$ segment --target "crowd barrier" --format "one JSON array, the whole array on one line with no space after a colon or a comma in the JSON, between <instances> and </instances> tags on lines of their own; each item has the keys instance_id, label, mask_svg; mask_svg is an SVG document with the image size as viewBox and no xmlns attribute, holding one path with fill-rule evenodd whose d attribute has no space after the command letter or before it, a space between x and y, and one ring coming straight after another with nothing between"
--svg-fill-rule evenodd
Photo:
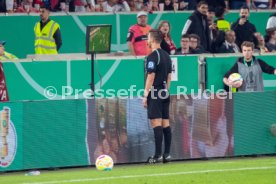
<instances>
[{"instance_id":1,"label":"crowd barrier","mask_svg":"<svg viewBox=\"0 0 276 184\"><path fill-rule=\"evenodd\" d=\"M109 13L101 14L72 14L68 15L64 14L57 14L53 13L50 18L59 23L62 35L63 43L59 53L85 53L85 40L86 26L93 24L112 24L112 40L111 49L113 52L122 51L128 51L126 40L127 34L129 27L137 22L136 13L107 14ZM20 58L25 58L27 54L34 54L34 26L36 22L40 20L39 14L21 15L13 14L15 15L0 16L1 27L0 32L0 40L7 40L6 49ZM171 36L178 48L180 45L181 32L187 19L191 14L191 12L158 12L149 15L149 24L154 28L158 28L158 23L162 20L168 20L171 25ZM256 27L258 32L265 33L266 24L268 17L274 12L266 11L264 12L251 12L249 19ZM231 23L236 21L238 17L238 12L229 12L225 17Z\"/></svg>"},{"instance_id":2,"label":"crowd barrier","mask_svg":"<svg viewBox=\"0 0 276 184\"><path fill-rule=\"evenodd\" d=\"M30 169L47 168L85 166L94 165L95 159L102 154L109 154L116 163L128 163L145 162L148 156L154 154L154 138L152 129L147 119L146 110L142 106L142 99L134 98L125 99L111 98L88 100L57 100L6 102L0 103L0 113L1 117L0 126L1 135L0 146L0 172ZM183 159L206 158L262 154L275 154L276 137L271 134L270 129L276 118L276 91L255 93L238 93L232 94L223 99L216 96L209 98L203 95L194 98L190 95L186 97L174 95L171 97L170 116L172 131L172 145L171 152L173 159Z\"/></svg>"},{"instance_id":3,"label":"crowd barrier","mask_svg":"<svg viewBox=\"0 0 276 184\"><path fill-rule=\"evenodd\" d=\"M49 99L53 100L64 99L84 99L92 96L90 88L91 78L91 62L88 57L85 61L83 57L81 60L70 60L70 59L58 61L55 60L51 61L47 60L43 61L27 62L3 62L3 65L9 97L10 101L33 100L42 100ZM173 66L171 89L171 94L175 94L184 93L188 95L193 94L207 90L211 93L219 93L224 87L222 80L224 75L231 67L235 62L238 56L228 55L201 55L195 56L172 56ZM116 59L100 58L96 58L94 75L95 79L95 98L107 97L128 96L142 96L144 87L145 76L144 61L144 57L111 57ZM265 90L266 91L276 90L276 79L275 75L270 75L263 73ZM276 68L276 56L270 55L257 55L256 57L262 59L272 66Z\"/></svg>"},{"instance_id":4,"label":"crowd barrier","mask_svg":"<svg viewBox=\"0 0 276 184\"><path fill-rule=\"evenodd\" d=\"M25 62L4 62L3 65L9 97L10 101L33 100L41 100L50 99L54 100L63 99L83 99L92 96L88 93L90 92L91 74L91 60L68 60L66 61L47 61ZM144 83L145 78L144 75L144 58L137 58L132 57L127 59L97 59L95 63L95 87L98 92L95 93L96 98L103 96L108 97L117 96L121 92L125 96L136 96L143 95ZM178 89L188 94L193 93L197 93L199 88L198 73L198 56L175 56L172 57L174 65L174 76L171 87L171 93L176 95ZM129 90L133 88L132 92Z\"/></svg>"}]
</instances>

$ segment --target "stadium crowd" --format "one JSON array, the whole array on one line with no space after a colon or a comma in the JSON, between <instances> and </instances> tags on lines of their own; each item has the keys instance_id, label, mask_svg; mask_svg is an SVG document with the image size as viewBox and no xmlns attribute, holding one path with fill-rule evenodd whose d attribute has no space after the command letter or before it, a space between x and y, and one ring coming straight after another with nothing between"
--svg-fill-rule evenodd
<instances>
[{"instance_id":1,"label":"stadium crowd","mask_svg":"<svg viewBox=\"0 0 276 184\"><path fill-rule=\"evenodd\" d=\"M197 5L200 0L0 0L0 12L15 13L20 13L39 12L39 7L43 6L48 7L51 11L56 12L60 11L77 12L121 12L140 11L142 10L151 12L154 11L172 11L195 10ZM251 9L275 9L276 0L206 0L206 1L210 7L222 7L229 10L238 9L242 6L246 5Z\"/></svg>"},{"instance_id":2,"label":"stadium crowd","mask_svg":"<svg viewBox=\"0 0 276 184\"><path fill-rule=\"evenodd\" d=\"M225 8L221 6L214 7L209 5L206 1L200 1L197 5L197 7L187 20L182 31L182 36L180 39L180 48L176 48L175 44L170 35L170 23L167 21L160 21L158 28L163 34L163 39L161 46L168 54L173 55L175 54L180 55L194 54L211 53L241 53L241 44L245 41L253 42L255 46L254 52L260 53L275 52L276 50L276 14L272 14L268 20L266 30L266 35L263 35L259 32L257 32L255 25L251 23L248 19L250 15L250 9L248 6L244 5L240 7L239 18L231 24L224 18ZM137 14L137 24L133 25L129 30L127 39L129 48L131 54L137 56L141 55L142 56L147 54L147 40L141 38L145 38L151 28L147 24L147 12L141 13L141 12ZM148 29L145 29L147 25Z\"/></svg>"},{"instance_id":3,"label":"stadium crowd","mask_svg":"<svg viewBox=\"0 0 276 184\"><path fill-rule=\"evenodd\" d=\"M270 0L266 3L265 0L261 0L262 4L258 4L259 1L241 0L232 1L216 0L197 1L179 0L180 1L170 0L161 1L155 0L146 1L138 0L106 0L77 0L65 2L62 0L26 0L20 1L0 0L0 6L6 1L6 6L1 7L2 10L10 12L24 12L27 8L29 12L39 12L41 17L46 16L45 21L41 20L35 32L36 37L39 39L43 31L48 35L47 33L55 33L49 35L52 41L51 43L45 39L40 42L36 41L36 50L38 47L45 48L43 54L54 54L52 51L48 53L46 48L56 48L55 54L57 54L62 42L59 30L59 24L49 19L49 11L58 11L66 9L79 12L88 11L107 11L111 12L122 11L140 11L137 15L137 23L129 28L127 39L127 43L130 54L136 56L144 56L151 53L147 46L147 35L151 28L148 24L148 14L152 11L160 11L160 7L164 10L181 10L184 6L189 10L193 10L183 27L181 39L177 40L173 40L170 34L171 26L169 21L161 20L157 28L163 33L163 40L160 46L171 55L180 55L210 53L241 53L241 44L245 41L253 42L255 46L254 52L261 53L276 52L276 13L272 14L267 22L266 30L266 36L257 31L255 25L249 21L250 11L253 8L272 8L274 1ZM224 14L228 12L228 8L234 9L239 8L239 18L231 24L224 18ZM53 32L50 24L49 22L57 27ZM176 42L180 42L180 47L176 48ZM2 58L12 59L5 56L2 51ZM13 3L13 9L7 8ZM43 53L35 51L36 54L41 54ZM185 5L181 5L184 1ZM189 6L193 4L193 8ZM44 25L47 28L43 29Z\"/></svg>"}]
</instances>

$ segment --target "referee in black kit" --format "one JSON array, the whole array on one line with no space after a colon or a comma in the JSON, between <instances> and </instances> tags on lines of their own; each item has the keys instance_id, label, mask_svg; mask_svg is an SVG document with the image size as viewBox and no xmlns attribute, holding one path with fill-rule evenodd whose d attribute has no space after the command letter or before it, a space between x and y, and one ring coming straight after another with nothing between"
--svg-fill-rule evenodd
<instances>
[{"instance_id":1,"label":"referee in black kit","mask_svg":"<svg viewBox=\"0 0 276 184\"><path fill-rule=\"evenodd\" d=\"M155 155L150 157L147 162L150 163L165 162L163 163L169 162L171 158L170 154L171 138L171 130L169 122L169 109L170 101L169 90L171 79L172 64L171 59L167 52L161 49L160 44L163 38L162 34L159 30L151 29L148 35L148 45L152 50L151 54L148 55L146 65L146 70L147 74L145 87L144 92L143 105L147 108L148 114L148 118L150 119L151 125L154 131L155 143ZM162 148L163 134L165 145L164 153L162 156Z\"/></svg>"}]
</instances>

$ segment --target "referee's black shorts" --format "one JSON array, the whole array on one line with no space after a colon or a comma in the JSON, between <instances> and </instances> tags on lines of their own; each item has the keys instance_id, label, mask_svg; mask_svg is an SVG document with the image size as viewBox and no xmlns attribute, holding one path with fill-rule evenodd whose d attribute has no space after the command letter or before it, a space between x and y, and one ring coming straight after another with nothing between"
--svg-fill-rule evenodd
<instances>
[{"instance_id":1,"label":"referee's black shorts","mask_svg":"<svg viewBox=\"0 0 276 184\"><path fill-rule=\"evenodd\" d=\"M153 92L151 91L148 96L147 101L147 106L148 118L151 119L169 119L169 113L170 97L168 91L164 89L161 89Z\"/></svg>"}]
</instances>

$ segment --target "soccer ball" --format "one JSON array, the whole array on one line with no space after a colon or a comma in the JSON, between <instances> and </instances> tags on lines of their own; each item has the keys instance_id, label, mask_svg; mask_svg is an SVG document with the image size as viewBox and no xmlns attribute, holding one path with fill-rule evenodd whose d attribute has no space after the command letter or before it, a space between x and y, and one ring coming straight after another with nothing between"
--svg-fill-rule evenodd
<instances>
[{"instance_id":1,"label":"soccer ball","mask_svg":"<svg viewBox=\"0 0 276 184\"><path fill-rule=\"evenodd\" d=\"M238 73L233 73L228 77L228 81L231 82L235 82L242 81L243 80L240 74Z\"/></svg>"},{"instance_id":2,"label":"soccer ball","mask_svg":"<svg viewBox=\"0 0 276 184\"><path fill-rule=\"evenodd\" d=\"M95 164L97 169L97 170L104 171L108 171L112 170L114 164L112 158L110 156L106 155L100 155L96 160Z\"/></svg>"}]
</instances>

